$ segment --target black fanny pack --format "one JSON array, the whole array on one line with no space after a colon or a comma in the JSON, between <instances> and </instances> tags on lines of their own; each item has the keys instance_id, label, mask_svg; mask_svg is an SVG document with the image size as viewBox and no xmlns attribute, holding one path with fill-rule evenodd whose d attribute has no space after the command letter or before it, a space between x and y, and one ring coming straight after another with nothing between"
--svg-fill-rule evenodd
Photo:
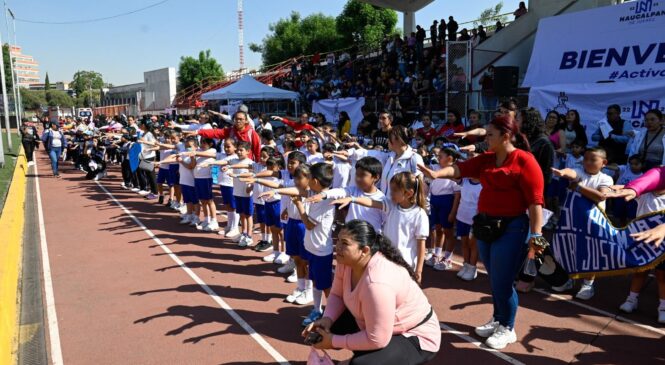
<instances>
[{"instance_id":1,"label":"black fanny pack","mask_svg":"<svg viewBox=\"0 0 665 365\"><path fill-rule=\"evenodd\" d=\"M508 226L516 217L493 217L483 213L481 213L473 217L472 232L477 239L487 243L493 242L500 238L505 232Z\"/></svg>"},{"instance_id":2,"label":"black fanny pack","mask_svg":"<svg viewBox=\"0 0 665 365\"><path fill-rule=\"evenodd\" d=\"M413 327L407 330L406 332L410 331L422 325L430 320L433 314L433 308L431 307L429 312L425 318L419 323Z\"/></svg>"}]
</instances>

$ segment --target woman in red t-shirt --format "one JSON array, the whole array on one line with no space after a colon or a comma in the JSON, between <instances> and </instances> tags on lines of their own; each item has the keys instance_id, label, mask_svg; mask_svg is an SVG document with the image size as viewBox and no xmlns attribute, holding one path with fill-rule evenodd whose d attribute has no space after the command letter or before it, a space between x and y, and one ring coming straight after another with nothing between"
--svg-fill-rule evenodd
<instances>
[{"instance_id":1,"label":"woman in red t-shirt","mask_svg":"<svg viewBox=\"0 0 665 365\"><path fill-rule=\"evenodd\" d=\"M447 114L447 120L445 124L437 131L437 136L441 136L450 140L453 139L458 139L452 134L463 132L465 128L460 118L459 112L455 110L449 110Z\"/></svg>"},{"instance_id":2,"label":"woman in red t-shirt","mask_svg":"<svg viewBox=\"0 0 665 365\"><path fill-rule=\"evenodd\" d=\"M474 234L478 240L479 252L489 274L494 306L493 318L486 324L476 328L475 332L480 336L489 337L485 343L491 348L500 349L516 341L514 323L518 302L517 294L513 287L513 282L527 251L527 241L530 258L543 250L537 244L542 236L544 178L538 163L530 152L528 142L512 119L504 117L492 119L487 129L486 140L489 146L489 151L474 158L437 171L430 170L424 166L418 166L424 174L432 178L473 178L480 179L482 187L478 204L478 216L474 217ZM496 229L492 227L492 221L500 218L502 228ZM503 231L498 238L484 234L488 229L491 233ZM482 222L484 217L485 224L478 225L491 228L483 230L476 227L476 222Z\"/></svg>"}]
</instances>

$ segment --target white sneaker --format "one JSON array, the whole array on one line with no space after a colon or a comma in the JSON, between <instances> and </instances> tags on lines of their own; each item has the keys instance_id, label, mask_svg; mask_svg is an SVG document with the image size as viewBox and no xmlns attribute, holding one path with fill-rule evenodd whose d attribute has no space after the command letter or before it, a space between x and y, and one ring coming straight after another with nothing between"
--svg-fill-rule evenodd
<instances>
[{"instance_id":1,"label":"white sneaker","mask_svg":"<svg viewBox=\"0 0 665 365\"><path fill-rule=\"evenodd\" d=\"M216 221L210 221L203 230L207 232L213 232L219 230L218 222Z\"/></svg>"},{"instance_id":2,"label":"white sneaker","mask_svg":"<svg viewBox=\"0 0 665 365\"><path fill-rule=\"evenodd\" d=\"M584 300L588 300L592 298L594 296L595 292L593 285L594 284L583 284L579 291L578 292L575 297L578 299Z\"/></svg>"},{"instance_id":3,"label":"white sneaker","mask_svg":"<svg viewBox=\"0 0 665 365\"><path fill-rule=\"evenodd\" d=\"M139 190L138 193L140 195L144 196L149 194L151 192L143 190Z\"/></svg>"},{"instance_id":4,"label":"white sneaker","mask_svg":"<svg viewBox=\"0 0 665 365\"><path fill-rule=\"evenodd\" d=\"M499 322L494 320L494 318L493 317L490 321L483 325L475 328L475 332L478 336L483 337L490 337L499 326Z\"/></svg>"},{"instance_id":5,"label":"white sneaker","mask_svg":"<svg viewBox=\"0 0 665 365\"><path fill-rule=\"evenodd\" d=\"M432 256L434 255L433 252L429 251L427 251L425 257L425 262L426 262L431 259Z\"/></svg>"},{"instance_id":6,"label":"white sneaker","mask_svg":"<svg viewBox=\"0 0 665 365\"><path fill-rule=\"evenodd\" d=\"M141 190L138 188L132 188L131 191L134 192L138 192Z\"/></svg>"},{"instance_id":7,"label":"white sneaker","mask_svg":"<svg viewBox=\"0 0 665 365\"><path fill-rule=\"evenodd\" d=\"M574 285L574 283L573 279L568 279L568 280L564 285L560 286L552 286L551 289L556 292L563 292L572 289Z\"/></svg>"},{"instance_id":8,"label":"white sneaker","mask_svg":"<svg viewBox=\"0 0 665 365\"><path fill-rule=\"evenodd\" d=\"M277 256L273 262L276 264L283 265L287 263L290 259L290 256L282 252Z\"/></svg>"},{"instance_id":9,"label":"white sneaker","mask_svg":"<svg viewBox=\"0 0 665 365\"><path fill-rule=\"evenodd\" d=\"M120 184L121 188L125 189L125 190L129 188L125 185L125 183L124 182Z\"/></svg>"},{"instance_id":10,"label":"white sneaker","mask_svg":"<svg viewBox=\"0 0 665 365\"><path fill-rule=\"evenodd\" d=\"M296 266L294 261L293 260L289 260L288 262L281 267L277 269L277 272L280 273L285 274L294 271Z\"/></svg>"},{"instance_id":11,"label":"white sneaker","mask_svg":"<svg viewBox=\"0 0 665 365\"><path fill-rule=\"evenodd\" d=\"M196 216L192 216L192 217L189 224L190 226L195 227L201 223L200 218Z\"/></svg>"},{"instance_id":12,"label":"white sneaker","mask_svg":"<svg viewBox=\"0 0 665 365\"><path fill-rule=\"evenodd\" d=\"M203 221L202 221L198 224L195 226L197 230L205 230L207 227L209 223L205 220Z\"/></svg>"},{"instance_id":13,"label":"white sneaker","mask_svg":"<svg viewBox=\"0 0 665 365\"><path fill-rule=\"evenodd\" d=\"M186 204L183 204L179 206L178 211L181 213L185 213L187 212L187 208Z\"/></svg>"},{"instance_id":14,"label":"white sneaker","mask_svg":"<svg viewBox=\"0 0 665 365\"><path fill-rule=\"evenodd\" d=\"M658 322L662 324L665 324L665 308L659 308L658 311Z\"/></svg>"},{"instance_id":15,"label":"white sneaker","mask_svg":"<svg viewBox=\"0 0 665 365\"><path fill-rule=\"evenodd\" d=\"M293 293L286 297L286 301L289 303L291 303L295 302L296 298L298 298L301 294L302 296L303 291L302 291L297 288L292 292Z\"/></svg>"},{"instance_id":16,"label":"white sneaker","mask_svg":"<svg viewBox=\"0 0 665 365\"><path fill-rule=\"evenodd\" d=\"M276 257L276 253L274 251L261 259L263 260L261 261L268 262L274 262Z\"/></svg>"},{"instance_id":17,"label":"white sneaker","mask_svg":"<svg viewBox=\"0 0 665 365\"><path fill-rule=\"evenodd\" d=\"M187 214L185 215L184 215L182 219L179 223L182 224L187 224L191 223L192 216Z\"/></svg>"},{"instance_id":18,"label":"white sneaker","mask_svg":"<svg viewBox=\"0 0 665 365\"><path fill-rule=\"evenodd\" d=\"M234 241L234 242L238 242L237 241L241 235L241 233L236 229L226 233L225 237L230 239Z\"/></svg>"},{"instance_id":19,"label":"white sneaker","mask_svg":"<svg viewBox=\"0 0 665 365\"><path fill-rule=\"evenodd\" d=\"M626 300L619 308L622 311L626 313L631 313L637 309L638 305L638 300L639 299L628 296Z\"/></svg>"},{"instance_id":20,"label":"white sneaker","mask_svg":"<svg viewBox=\"0 0 665 365\"><path fill-rule=\"evenodd\" d=\"M439 261L439 257L433 254L432 255L425 259L425 265L432 267Z\"/></svg>"},{"instance_id":21,"label":"white sneaker","mask_svg":"<svg viewBox=\"0 0 665 365\"><path fill-rule=\"evenodd\" d=\"M489 347L497 350L505 348L509 344L516 342L516 335L514 329L509 329L501 325L499 325L492 335L484 343Z\"/></svg>"},{"instance_id":22,"label":"white sneaker","mask_svg":"<svg viewBox=\"0 0 665 365\"><path fill-rule=\"evenodd\" d=\"M458 278L462 278L466 272L469 266L467 263L464 263L462 268L458 271L457 276Z\"/></svg>"},{"instance_id":23,"label":"white sneaker","mask_svg":"<svg viewBox=\"0 0 665 365\"><path fill-rule=\"evenodd\" d=\"M250 238L247 236L241 235L241 236L238 240L238 246L241 247L247 247L251 242L251 238Z\"/></svg>"},{"instance_id":24,"label":"white sneaker","mask_svg":"<svg viewBox=\"0 0 665 365\"><path fill-rule=\"evenodd\" d=\"M434 264L433 269L438 271L442 271L451 270L453 267L452 260L450 259L441 259Z\"/></svg>"},{"instance_id":25,"label":"white sneaker","mask_svg":"<svg viewBox=\"0 0 665 365\"><path fill-rule=\"evenodd\" d=\"M287 277L286 281L290 283L296 283L298 280L297 273L295 269L294 269L291 274Z\"/></svg>"},{"instance_id":26,"label":"white sneaker","mask_svg":"<svg viewBox=\"0 0 665 365\"><path fill-rule=\"evenodd\" d=\"M469 281L475 280L477 277L477 268L474 266L469 265L468 267L467 265L467 269L464 274L461 278L462 280Z\"/></svg>"},{"instance_id":27,"label":"white sneaker","mask_svg":"<svg viewBox=\"0 0 665 365\"><path fill-rule=\"evenodd\" d=\"M299 305L304 305L311 304L313 301L313 294L311 289L302 292L302 294L295 299L295 303Z\"/></svg>"}]
</instances>

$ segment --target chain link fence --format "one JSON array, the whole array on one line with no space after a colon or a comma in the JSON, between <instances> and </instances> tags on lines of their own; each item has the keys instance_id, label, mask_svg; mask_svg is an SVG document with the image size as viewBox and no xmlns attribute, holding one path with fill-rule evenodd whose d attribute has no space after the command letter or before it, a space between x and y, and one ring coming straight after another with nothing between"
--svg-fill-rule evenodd
<instances>
[{"instance_id":1,"label":"chain link fence","mask_svg":"<svg viewBox=\"0 0 665 365\"><path fill-rule=\"evenodd\" d=\"M457 110L461 115L465 116L469 107L468 93L470 90L470 86L472 73L471 64L471 55L472 49L470 41L448 41L446 44L446 81L445 104L448 110Z\"/></svg>"}]
</instances>

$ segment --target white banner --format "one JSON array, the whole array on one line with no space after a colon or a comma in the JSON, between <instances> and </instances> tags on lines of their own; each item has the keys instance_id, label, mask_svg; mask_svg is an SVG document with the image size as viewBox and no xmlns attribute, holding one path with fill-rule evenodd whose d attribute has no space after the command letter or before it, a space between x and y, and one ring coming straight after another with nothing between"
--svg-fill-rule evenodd
<instances>
[{"instance_id":1,"label":"white banner","mask_svg":"<svg viewBox=\"0 0 665 365\"><path fill-rule=\"evenodd\" d=\"M529 105L539 110L545 119L547 112L554 110L564 115L568 110L574 109L579 112L581 121L586 129L589 142L592 143L591 136L598 130L600 121L605 119L607 107L613 104L621 106L621 117L634 128L639 128L643 127L644 116L649 109L658 109L665 112L665 79L649 81L633 81L622 83L563 84L531 88L529 94Z\"/></svg>"},{"instance_id":2,"label":"white banner","mask_svg":"<svg viewBox=\"0 0 665 365\"><path fill-rule=\"evenodd\" d=\"M328 99L324 99L313 102L312 113L321 113L325 115L326 121L337 125L339 118L339 113L343 111L347 112L351 120L351 133L354 134L357 132L357 126L363 120L362 108L366 102L363 96L359 98L350 98Z\"/></svg>"},{"instance_id":3,"label":"white banner","mask_svg":"<svg viewBox=\"0 0 665 365\"><path fill-rule=\"evenodd\" d=\"M540 19L533 50L523 86L528 87L541 86L550 84L595 82L612 80L619 82L627 81L665 79L665 39L662 34L665 27L665 0L641 0Z\"/></svg>"},{"instance_id":4,"label":"white banner","mask_svg":"<svg viewBox=\"0 0 665 365\"><path fill-rule=\"evenodd\" d=\"M219 108L219 112L227 112L229 116L233 116L238 110L241 105L243 104L243 100L229 100L227 105L220 105Z\"/></svg>"}]
</instances>

